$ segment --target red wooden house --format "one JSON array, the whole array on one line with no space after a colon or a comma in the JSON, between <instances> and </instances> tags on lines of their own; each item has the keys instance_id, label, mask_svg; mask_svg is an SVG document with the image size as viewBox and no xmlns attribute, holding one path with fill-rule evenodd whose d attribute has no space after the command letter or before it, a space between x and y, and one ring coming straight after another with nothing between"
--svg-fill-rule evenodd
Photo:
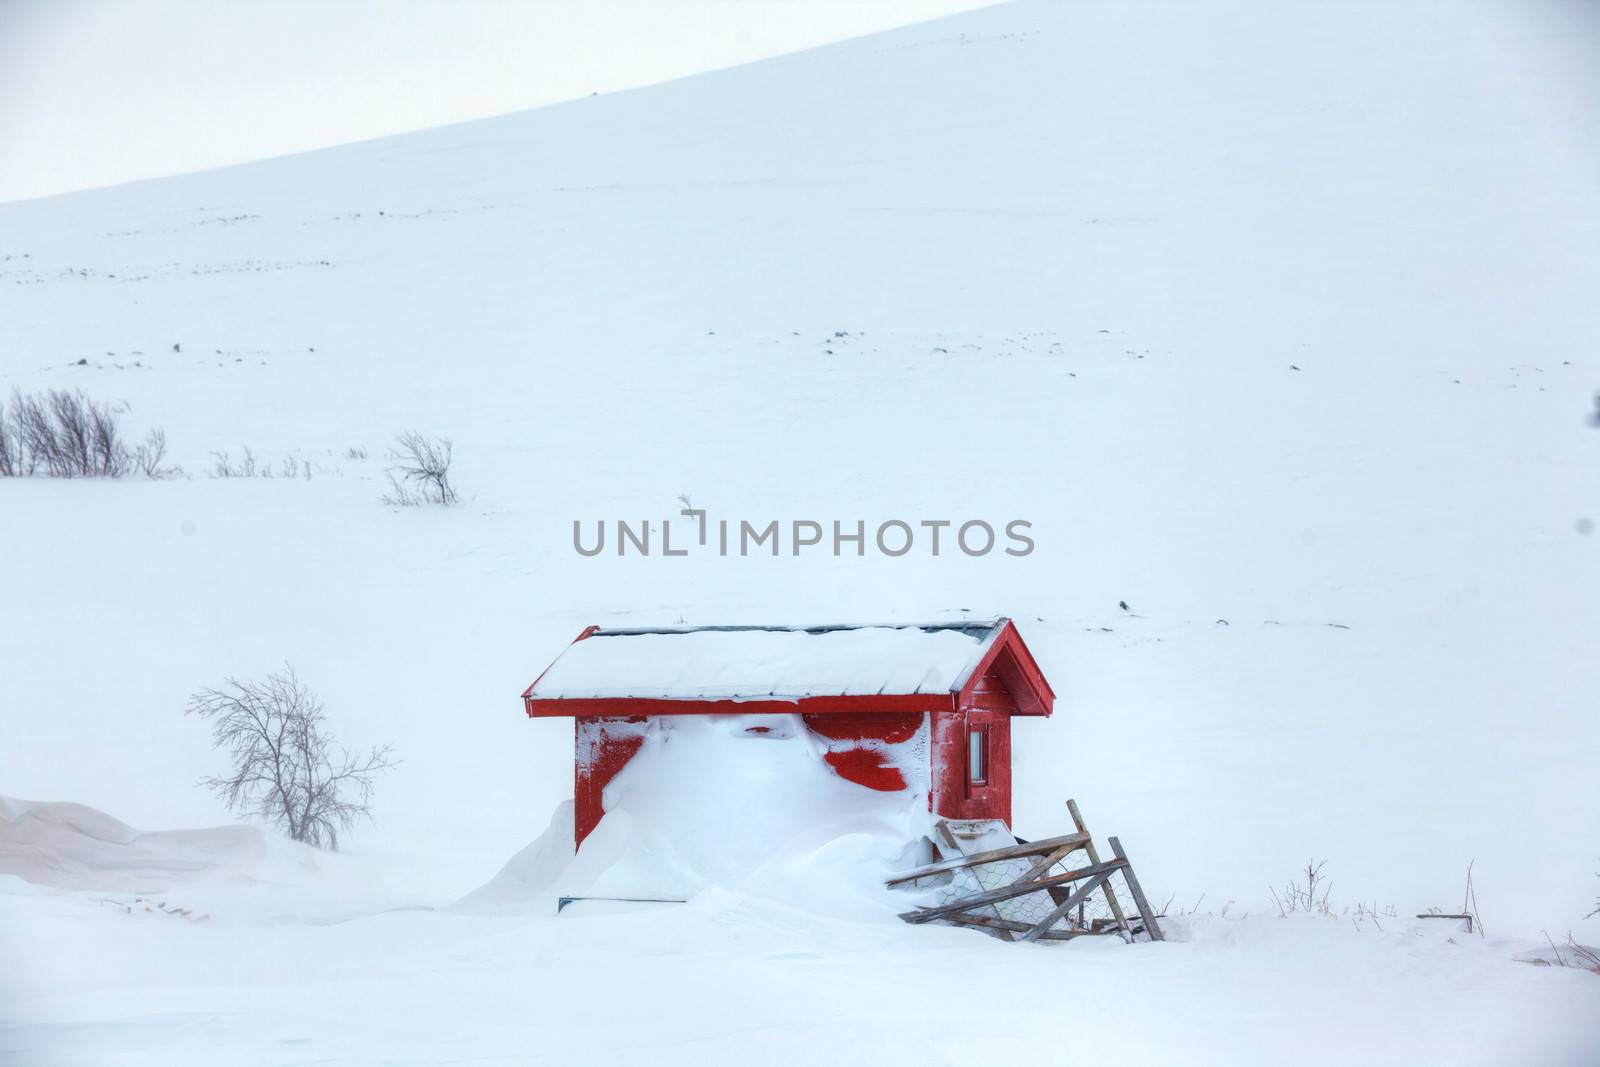
<instances>
[{"instance_id":1,"label":"red wooden house","mask_svg":"<svg viewBox=\"0 0 1600 1067\"><path fill-rule=\"evenodd\" d=\"M953 819L1011 819L1011 716L1051 714L1054 695L1013 624L1005 618L984 622L796 627L731 626L646 629L586 629L522 695L529 717L572 717L575 721L575 839L579 845L604 816L603 790L641 747L648 722L657 716L799 716L837 776L881 792L926 787L932 812ZM752 718L751 732L769 729Z\"/></svg>"}]
</instances>

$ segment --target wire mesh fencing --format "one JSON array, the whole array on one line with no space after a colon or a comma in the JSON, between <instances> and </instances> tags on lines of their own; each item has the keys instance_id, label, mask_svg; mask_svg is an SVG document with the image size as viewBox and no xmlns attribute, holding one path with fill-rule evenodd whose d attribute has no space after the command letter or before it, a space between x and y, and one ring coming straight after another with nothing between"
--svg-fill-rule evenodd
<instances>
[{"instance_id":1,"label":"wire mesh fencing","mask_svg":"<svg viewBox=\"0 0 1600 1067\"><path fill-rule=\"evenodd\" d=\"M959 869L951 873L948 882L938 888L934 896L938 905L948 905L1009 886L1019 881L1033 869L1038 857L1000 860ZM1033 927L1049 915L1082 883L1066 882L1062 886L1039 890L971 909L975 913ZM1102 889L1096 889L1050 928L1059 931L1104 932L1116 923L1105 890L1117 892L1115 875ZM1036 879L1066 875L1092 865L1085 851L1078 849L1035 875Z\"/></svg>"}]
</instances>

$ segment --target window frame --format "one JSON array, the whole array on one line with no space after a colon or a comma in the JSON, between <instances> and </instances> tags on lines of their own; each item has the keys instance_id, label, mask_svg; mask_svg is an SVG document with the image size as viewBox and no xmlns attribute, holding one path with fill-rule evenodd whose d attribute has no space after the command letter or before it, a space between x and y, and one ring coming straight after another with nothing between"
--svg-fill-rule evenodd
<instances>
[{"instance_id":1,"label":"window frame","mask_svg":"<svg viewBox=\"0 0 1600 1067\"><path fill-rule=\"evenodd\" d=\"M966 783L969 788L987 786L992 780L990 736L990 726L986 724L969 724L967 728L966 765ZM974 767L973 755L978 754L978 768Z\"/></svg>"}]
</instances>

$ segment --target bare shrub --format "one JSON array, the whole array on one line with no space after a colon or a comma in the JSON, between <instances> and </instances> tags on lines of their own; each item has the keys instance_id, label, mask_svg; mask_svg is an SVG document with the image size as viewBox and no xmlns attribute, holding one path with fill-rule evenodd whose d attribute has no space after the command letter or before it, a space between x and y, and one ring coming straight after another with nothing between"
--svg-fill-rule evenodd
<instances>
[{"instance_id":1,"label":"bare shrub","mask_svg":"<svg viewBox=\"0 0 1600 1067\"><path fill-rule=\"evenodd\" d=\"M1577 943L1569 930L1567 937L1566 947L1574 960L1576 966L1600 975L1600 952L1591 947Z\"/></svg>"},{"instance_id":2,"label":"bare shrub","mask_svg":"<svg viewBox=\"0 0 1600 1067\"><path fill-rule=\"evenodd\" d=\"M0 402L0 477L13 477L20 473L17 452L16 438L10 427L4 404Z\"/></svg>"},{"instance_id":3,"label":"bare shrub","mask_svg":"<svg viewBox=\"0 0 1600 1067\"><path fill-rule=\"evenodd\" d=\"M1545 935L1552 952L1554 966L1571 967L1590 971L1600 976L1600 950L1576 942L1569 930L1565 944L1558 946L1545 930Z\"/></svg>"},{"instance_id":4,"label":"bare shrub","mask_svg":"<svg viewBox=\"0 0 1600 1067\"><path fill-rule=\"evenodd\" d=\"M1473 926L1481 936L1486 936L1478 905L1473 877L1475 859L1469 862L1465 878L1465 885L1462 909L1462 913L1473 916Z\"/></svg>"},{"instance_id":5,"label":"bare shrub","mask_svg":"<svg viewBox=\"0 0 1600 1067\"><path fill-rule=\"evenodd\" d=\"M452 505L458 502L458 494L450 479L450 469L453 457L453 443L449 439L429 437L414 430L399 434L389 456L393 464L387 471L391 490L382 500L390 505L411 506L425 504Z\"/></svg>"},{"instance_id":6,"label":"bare shrub","mask_svg":"<svg viewBox=\"0 0 1600 1067\"><path fill-rule=\"evenodd\" d=\"M313 465L311 461L296 455L288 455L281 460L277 472L277 476L286 479L302 479L310 482L313 476ZM270 468L263 468L263 477L273 477L272 472Z\"/></svg>"},{"instance_id":7,"label":"bare shrub","mask_svg":"<svg viewBox=\"0 0 1600 1067\"><path fill-rule=\"evenodd\" d=\"M149 479L164 479L182 476L183 472L182 467L164 465L167 445L164 430L157 428L148 432L144 441L133 449L131 466Z\"/></svg>"},{"instance_id":8,"label":"bare shrub","mask_svg":"<svg viewBox=\"0 0 1600 1067\"><path fill-rule=\"evenodd\" d=\"M260 818L296 841L337 851L340 834L362 818L370 818L369 804L376 775L395 766L389 746L375 746L363 754L335 747L335 739L326 730L322 704L288 666L257 683L228 679L222 689L203 689L192 696L185 712L211 721L214 747L229 751L233 769L227 777L207 777L200 781L237 813Z\"/></svg>"},{"instance_id":9,"label":"bare shrub","mask_svg":"<svg viewBox=\"0 0 1600 1067\"><path fill-rule=\"evenodd\" d=\"M1319 861L1312 860L1284 888L1282 896L1268 887L1282 916L1297 912L1324 915L1332 915L1329 899L1332 883L1322 873L1327 860Z\"/></svg>"},{"instance_id":10,"label":"bare shrub","mask_svg":"<svg viewBox=\"0 0 1600 1067\"><path fill-rule=\"evenodd\" d=\"M363 460L368 458L368 452L366 448L353 446L346 449L345 458L351 460Z\"/></svg>"},{"instance_id":11,"label":"bare shrub","mask_svg":"<svg viewBox=\"0 0 1600 1067\"><path fill-rule=\"evenodd\" d=\"M91 400L82 391L50 390L42 394L24 394L15 388L11 395L9 416L0 405L0 476L32 476L41 471L49 477L121 477L137 471L152 477L169 477L181 472L161 465L165 450L164 432L154 429L142 445L131 448L123 441L120 424L121 409Z\"/></svg>"},{"instance_id":12,"label":"bare shrub","mask_svg":"<svg viewBox=\"0 0 1600 1067\"><path fill-rule=\"evenodd\" d=\"M214 461L211 473L212 478L252 478L258 476L258 459L249 447L244 447L242 458L236 462L228 452L211 452Z\"/></svg>"}]
</instances>

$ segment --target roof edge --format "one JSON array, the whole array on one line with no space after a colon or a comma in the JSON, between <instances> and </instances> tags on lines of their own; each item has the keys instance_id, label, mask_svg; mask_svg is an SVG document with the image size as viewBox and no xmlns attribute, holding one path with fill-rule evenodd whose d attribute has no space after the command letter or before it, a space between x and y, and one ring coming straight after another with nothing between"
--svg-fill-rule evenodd
<instances>
[{"instance_id":1,"label":"roof edge","mask_svg":"<svg viewBox=\"0 0 1600 1067\"><path fill-rule=\"evenodd\" d=\"M914 694L880 694L867 695L813 696L794 698L730 699L678 699L654 697L611 697L543 698L524 696L526 715L531 718L575 718L694 714L708 715L811 714L835 715L858 714L915 714L956 710L956 701L954 693Z\"/></svg>"},{"instance_id":2,"label":"roof edge","mask_svg":"<svg viewBox=\"0 0 1600 1067\"><path fill-rule=\"evenodd\" d=\"M924 622L893 622L814 624L728 624L678 625L654 627L621 627L617 628L591 627L589 635L598 637L688 634L702 632L790 632L821 633L873 629L918 629L927 632L947 630L999 630L1007 620L1003 617L989 619L955 620Z\"/></svg>"}]
</instances>

